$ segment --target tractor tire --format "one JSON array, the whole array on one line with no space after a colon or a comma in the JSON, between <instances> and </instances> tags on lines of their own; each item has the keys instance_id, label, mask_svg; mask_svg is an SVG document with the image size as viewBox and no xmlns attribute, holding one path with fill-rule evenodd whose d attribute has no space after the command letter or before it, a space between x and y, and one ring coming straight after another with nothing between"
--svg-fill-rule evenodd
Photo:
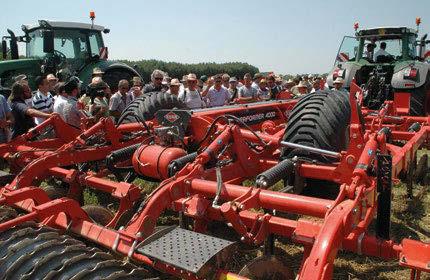
<instances>
[{"instance_id":1,"label":"tractor tire","mask_svg":"<svg viewBox=\"0 0 430 280\"><path fill-rule=\"evenodd\" d=\"M128 81L131 81L134 75L133 73L126 71L121 71L121 69L113 69L115 70L110 70L106 71L102 78L109 86L112 92L116 92L118 89L118 85L119 81L124 79Z\"/></svg>"},{"instance_id":2,"label":"tractor tire","mask_svg":"<svg viewBox=\"0 0 430 280\"><path fill-rule=\"evenodd\" d=\"M283 138L283 141L290 142L316 148L338 152L347 149L349 142L349 126L351 110L349 100L349 96L346 92L336 91L324 90L303 96L291 112ZM293 193L328 199L333 199L337 197L339 191L339 187L336 183L329 181L306 178L295 176L292 178L284 179L284 187L289 186L291 182L293 184ZM281 155L280 160L289 159L296 157L305 162L331 163L337 160L333 158L295 148L285 147L281 149Z\"/></svg>"},{"instance_id":3,"label":"tractor tire","mask_svg":"<svg viewBox=\"0 0 430 280\"><path fill-rule=\"evenodd\" d=\"M185 103L177 98L176 96L163 92L150 92L152 93L147 93L130 103L121 115L118 121L118 124L123 124L150 120L154 118L157 111L161 109L171 109L175 108L180 109L185 109L186 107Z\"/></svg>"},{"instance_id":4,"label":"tractor tire","mask_svg":"<svg viewBox=\"0 0 430 280\"><path fill-rule=\"evenodd\" d=\"M347 148L349 141L348 137L349 133L348 129L350 120L351 109L349 102L349 96L345 92L337 91L323 90L315 93L306 95L302 97L291 112L283 138L283 141L285 141L321 149L339 152ZM333 159L325 156L307 152L308 151L286 147L281 150L281 160L296 157L310 161L318 161L324 163L332 162Z\"/></svg>"},{"instance_id":5,"label":"tractor tire","mask_svg":"<svg viewBox=\"0 0 430 280\"><path fill-rule=\"evenodd\" d=\"M137 268L133 265L114 259L112 255L103 252L95 248L89 248L83 243L68 236L61 235L56 231L47 227L38 227L29 226L25 227L16 227L0 233L0 279L118 279L118 275L122 279L146 279L150 277L149 273L146 270Z\"/></svg>"},{"instance_id":6,"label":"tractor tire","mask_svg":"<svg viewBox=\"0 0 430 280\"><path fill-rule=\"evenodd\" d=\"M2 223L15 218L18 217L18 214L15 209L12 208L8 206L3 206L5 205L1 206L0 207L0 223Z\"/></svg>"}]
</instances>

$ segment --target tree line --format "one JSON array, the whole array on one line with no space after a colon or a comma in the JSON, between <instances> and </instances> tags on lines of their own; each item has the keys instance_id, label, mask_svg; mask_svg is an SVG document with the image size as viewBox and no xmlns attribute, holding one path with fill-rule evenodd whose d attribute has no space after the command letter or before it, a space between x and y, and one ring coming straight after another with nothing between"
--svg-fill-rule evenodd
<instances>
[{"instance_id":1,"label":"tree line","mask_svg":"<svg viewBox=\"0 0 430 280\"><path fill-rule=\"evenodd\" d=\"M199 77L203 75L211 76L222 73L226 73L231 76L235 76L238 78L242 78L245 73L250 73L253 75L259 72L258 68L247 63L238 62L218 63L200 63L192 64L173 62L167 62L153 59L151 60L143 60L137 61L121 60L119 61L125 63L135 68L141 75L145 82L150 81L150 75L154 69L159 69L168 73L170 77L181 79L181 77L190 73L195 73Z\"/></svg>"}]
</instances>

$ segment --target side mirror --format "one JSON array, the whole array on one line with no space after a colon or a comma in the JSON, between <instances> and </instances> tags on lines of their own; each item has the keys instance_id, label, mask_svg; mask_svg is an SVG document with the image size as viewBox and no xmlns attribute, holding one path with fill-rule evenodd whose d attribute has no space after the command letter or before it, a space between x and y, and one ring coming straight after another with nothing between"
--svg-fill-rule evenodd
<instances>
[{"instance_id":1,"label":"side mirror","mask_svg":"<svg viewBox=\"0 0 430 280\"><path fill-rule=\"evenodd\" d=\"M4 60L7 58L7 44L6 40L2 40L2 56Z\"/></svg>"},{"instance_id":2,"label":"side mirror","mask_svg":"<svg viewBox=\"0 0 430 280\"><path fill-rule=\"evenodd\" d=\"M46 53L53 53L54 51L54 32L51 30L44 30L42 31L43 43L43 51Z\"/></svg>"}]
</instances>

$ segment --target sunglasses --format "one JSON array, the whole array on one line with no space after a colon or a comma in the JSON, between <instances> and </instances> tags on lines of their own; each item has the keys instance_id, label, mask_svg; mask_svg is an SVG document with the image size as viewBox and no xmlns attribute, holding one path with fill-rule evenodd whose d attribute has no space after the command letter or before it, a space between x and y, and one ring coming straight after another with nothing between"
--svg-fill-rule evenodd
<instances>
[{"instance_id":1,"label":"sunglasses","mask_svg":"<svg viewBox=\"0 0 430 280\"><path fill-rule=\"evenodd\" d=\"M219 80L216 80L215 83L221 83L223 81Z\"/></svg>"},{"instance_id":2,"label":"sunglasses","mask_svg":"<svg viewBox=\"0 0 430 280\"><path fill-rule=\"evenodd\" d=\"M153 79L157 80L163 80L163 78L161 77L157 77Z\"/></svg>"}]
</instances>

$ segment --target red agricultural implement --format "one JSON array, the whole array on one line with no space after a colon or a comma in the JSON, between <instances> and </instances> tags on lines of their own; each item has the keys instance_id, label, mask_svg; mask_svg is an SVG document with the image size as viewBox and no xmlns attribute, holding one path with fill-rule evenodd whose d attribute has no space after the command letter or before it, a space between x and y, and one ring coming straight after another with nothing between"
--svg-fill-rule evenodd
<instances>
[{"instance_id":1,"label":"red agricultural implement","mask_svg":"<svg viewBox=\"0 0 430 280\"><path fill-rule=\"evenodd\" d=\"M387 101L378 112L361 112L355 98L356 92L322 91L304 96L299 100L265 102L194 111L177 109L159 110L152 121L147 121L137 101L129 111L132 118L116 126L106 119L85 131L68 143L39 155L25 165L11 182L1 189L0 203L4 205L0 219L0 274L6 279L18 278L93 279L141 279L169 275L189 279L293 279L293 270L275 257L275 239L283 237L304 247L302 263L297 273L299 279L331 279L338 250L343 250L387 260L398 259L400 264L411 269L411 279L419 279L422 272L430 272L430 244L404 238L399 245L390 239L391 183L401 177L410 178L417 149L430 146L430 117L412 117L399 114L393 101ZM83 209L78 198L85 187L105 192L120 201L115 216L104 225L96 222ZM161 180L160 185L149 195L143 196L139 186L128 182L129 174L124 182L112 181L106 174L126 172L136 174L144 178ZM51 177L58 178L69 185L68 196L51 200L43 190L34 186L38 181ZM245 246L264 249L264 254L239 269L232 267L231 257ZM178 213L180 226L157 228L159 217L166 211ZM105 165L97 171L75 168L75 164L105 160ZM233 237L224 232L215 236L214 223L226 224ZM427 163L419 162L425 176ZM368 228L375 221L375 234Z\"/></svg>"}]
</instances>

